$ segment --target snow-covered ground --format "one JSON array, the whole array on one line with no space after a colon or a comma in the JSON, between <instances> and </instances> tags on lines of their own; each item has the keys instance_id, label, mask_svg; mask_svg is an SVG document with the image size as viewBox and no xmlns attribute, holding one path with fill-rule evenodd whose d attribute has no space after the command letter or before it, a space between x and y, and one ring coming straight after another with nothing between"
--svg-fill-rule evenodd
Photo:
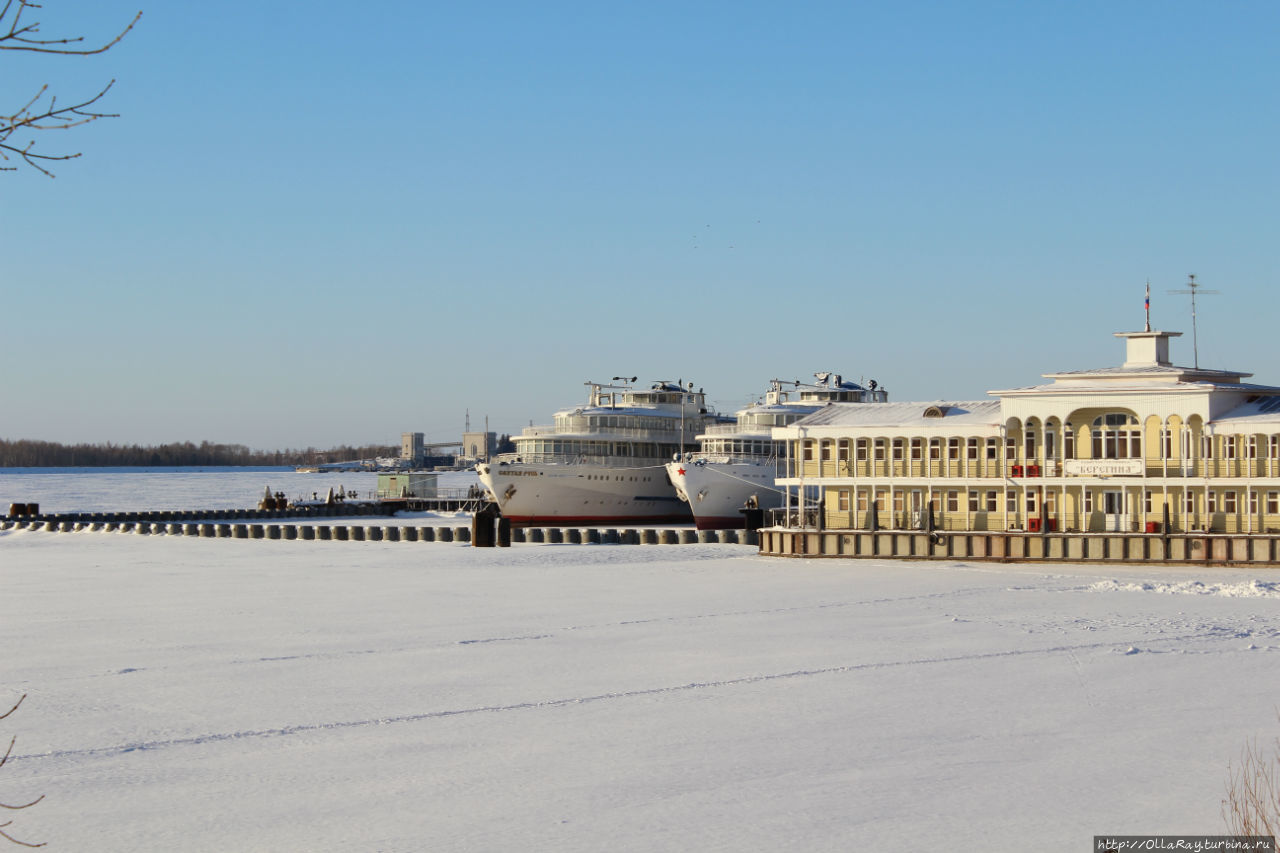
<instances>
[{"instance_id":1,"label":"snow-covered ground","mask_svg":"<svg viewBox=\"0 0 1280 853\"><path fill-rule=\"evenodd\" d=\"M4 815L18 837L69 851L741 851L885 849L1084 850L1094 834L1219 833L1228 766L1250 737L1270 740L1280 729L1280 573L1181 568L791 560L758 557L751 547L518 545L506 550L437 543L275 541L8 530L0 533L0 648L5 649L0 704L30 695L0 733L17 736L16 759L0 771L0 802L46 795L34 809Z\"/></svg>"}]
</instances>

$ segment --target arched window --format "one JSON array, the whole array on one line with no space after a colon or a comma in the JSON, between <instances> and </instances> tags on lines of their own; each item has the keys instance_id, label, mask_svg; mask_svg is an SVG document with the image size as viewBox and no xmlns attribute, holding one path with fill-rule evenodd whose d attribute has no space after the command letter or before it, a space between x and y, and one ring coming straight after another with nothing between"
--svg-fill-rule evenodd
<instances>
[{"instance_id":1,"label":"arched window","mask_svg":"<svg viewBox=\"0 0 1280 853\"><path fill-rule=\"evenodd\" d=\"M1136 417L1125 413L1108 413L1095 419L1092 424L1093 458L1100 459L1138 458L1142 457L1141 442L1141 434Z\"/></svg>"}]
</instances>

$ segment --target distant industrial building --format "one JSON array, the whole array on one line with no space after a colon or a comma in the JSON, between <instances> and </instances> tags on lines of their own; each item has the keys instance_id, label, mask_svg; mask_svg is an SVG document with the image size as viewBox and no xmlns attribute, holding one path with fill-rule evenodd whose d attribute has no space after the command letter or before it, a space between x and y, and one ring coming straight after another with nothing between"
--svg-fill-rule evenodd
<instances>
[{"instance_id":1,"label":"distant industrial building","mask_svg":"<svg viewBox=\"0 0 1280 853\"><path fill-rule=\"evenodd\" d=\"M450 467L456 462L454 454L446 452L461 445L458 441L427 444L425 440L425 434L421 432L404 432L402 438L400 460L405 467L420 468Z\"/></svg>"},{"instance_id":2,"label":"distant industrial building","mask_svg":"<svg viewBox=\"0 0 1280 853\"><path fill-rule=\"evenodd\" d=\"M462 452L458 461L468 464L489 460L497 451L498 441L496 432L464 432L462 443Z\"/></svg>"}]
</instances>

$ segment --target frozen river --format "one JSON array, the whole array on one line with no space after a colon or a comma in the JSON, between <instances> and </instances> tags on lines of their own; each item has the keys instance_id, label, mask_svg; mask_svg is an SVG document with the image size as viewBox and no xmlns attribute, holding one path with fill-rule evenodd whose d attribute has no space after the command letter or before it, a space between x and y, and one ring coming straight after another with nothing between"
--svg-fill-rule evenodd
<instances>
[{"instance_id":1,"label":"frozen river","mask_svg":"<svg viewBox=\"0 0 1280 853\"><path fill-rule=\"evenodd\" d=\"M241 509L255 507L268 487L273 493L283 492L289 499L323 497L331 487L337 492L341 487L361 498L372 497L378 484L376 472L298 473L291 467L215 468L82 468L0 469L0 512L7 511L10 503L37 503L43 513L94 512L119 512L161 510ZM479 482L473 472L440 472L438 484L440 488L466 488Z\"/></svg>"}]
</instances>

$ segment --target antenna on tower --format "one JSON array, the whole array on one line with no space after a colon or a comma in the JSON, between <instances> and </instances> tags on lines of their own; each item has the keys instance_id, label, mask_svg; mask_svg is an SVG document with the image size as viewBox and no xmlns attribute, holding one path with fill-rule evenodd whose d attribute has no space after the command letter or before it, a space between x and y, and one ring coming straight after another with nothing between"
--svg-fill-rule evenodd
<instances>
[{"instance_id":1,"label":"antenna on tower","mask_svg":"<svg viewBox=\"0 0 1280 853\"><path fill-rule=\"evenodd\" d=\"M1148 278L1146 283L1145 300L1144 304L1146 317L1145 322L1145 332L1151 332L1150 315L1150 283Z\"/></svg>"},{"instance_id":2,"label":"antenna on tower","mask_svg":"<svg viewBox=\"0 0 1280 853\"><path fill-rule=\"evenodd\" d=\"M1189 294L1191 298L1191 303L1193 327L1193 348L1195 361L1194 366L1198 370L1198 345L1197 322L1197 311L1196 300L1197 294L1215 295L1221 292L1217 290L1205 289L1197 282L1195 274L1189 274L1189 281L1187 287L1183 289L1172 290L1168 293L1183 295Z\"/></svg>"}]
</instances>

